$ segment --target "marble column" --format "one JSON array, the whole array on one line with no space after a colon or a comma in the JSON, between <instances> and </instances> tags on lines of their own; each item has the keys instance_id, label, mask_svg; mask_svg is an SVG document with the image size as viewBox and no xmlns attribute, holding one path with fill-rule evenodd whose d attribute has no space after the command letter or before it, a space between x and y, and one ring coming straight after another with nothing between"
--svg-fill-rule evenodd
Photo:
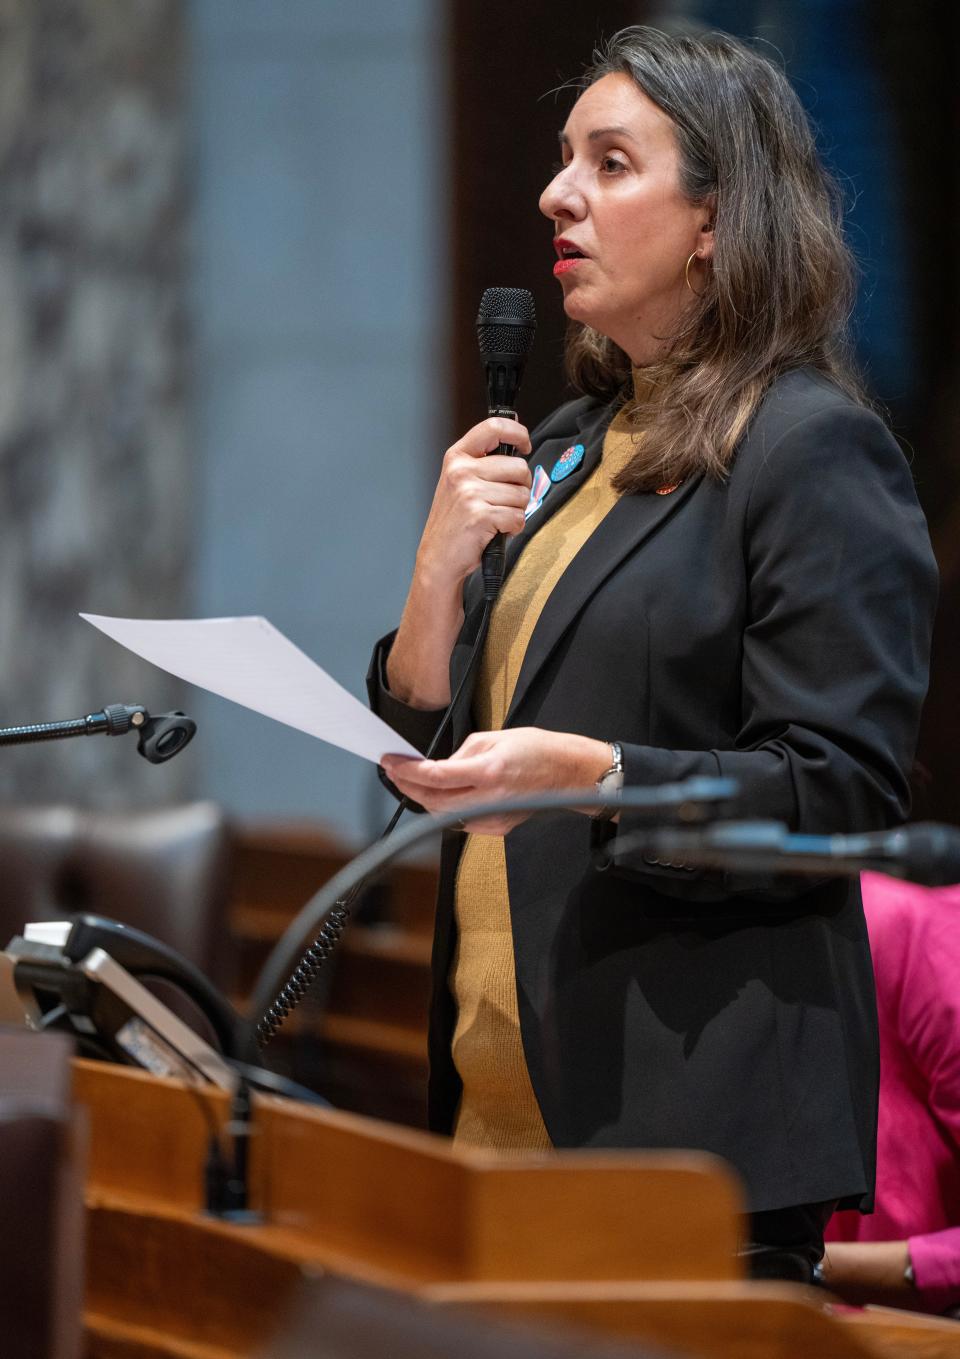
<instances>
[{"instance_id":1,"label":"marble column","mask_svg":"<svg viewBox=\"0 0 960 1359\"><path fill-rule=\"evenodd\" d=\"M184 704L184 690L175 681L140 663L77 618L78 611L165 618L184 612L192 535L192 475L186 430L185 215L184 13L180 0L0 0L0 726L79 715L112 702L141 702L157 712ZM137 757L133 735L0 749L0 798L6 801L68 800L91 806L154 805L188 796L196 776L198 743L171 763L156 769Z\"/></svg>"}]
</instances>

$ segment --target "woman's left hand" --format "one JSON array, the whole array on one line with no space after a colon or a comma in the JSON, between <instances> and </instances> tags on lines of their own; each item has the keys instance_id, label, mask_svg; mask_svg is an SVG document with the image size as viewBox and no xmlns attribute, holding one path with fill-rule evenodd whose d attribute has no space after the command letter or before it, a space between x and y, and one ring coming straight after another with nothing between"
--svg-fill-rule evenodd
<instances>
[{"instance_id":1,"label":"woman's left hand","mask_svg":"<svg viewBox=\"0 0 960 1359\"><path fill-rule=\"evenodd\" d=\"M382 767L400 792L434 814L446 813L469 805L575 788L591 789L610 764L611 754L608 742L568 733L559 733L532 727L473 733L448 760L416 760L400 756L383 756ZM530 815L521 811L508 816L492 817L468 823L470 833L502 836Z\"/></svg>"}]
</instances>

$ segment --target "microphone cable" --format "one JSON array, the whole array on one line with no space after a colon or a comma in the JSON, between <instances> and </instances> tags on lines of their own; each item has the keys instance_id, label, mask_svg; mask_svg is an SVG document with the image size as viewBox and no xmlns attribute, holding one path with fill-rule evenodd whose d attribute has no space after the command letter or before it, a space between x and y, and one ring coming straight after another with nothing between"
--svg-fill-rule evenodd
<instances>
[{"instance_id":1,"label":"microphone cable","mask_svg":"<svg viewBox=\"0 0 960 1359\"><path fill-rule=\"evenodd\" d=\"M535 301L528 289L495 287L483 291L476 324L477 337L486 380L488 414L517 418L513 408L523 371L536 331ZM366 882L362 877L331 905L319 932L280 991L257 1024L256 1041L261 1049L270 1042L289 1014L299 1004L339 942L350 916L352 903ZM506 534L496 532L482 553L483 613L464 675L423 758L432 758L448 728L481 653L493 606L499 594L505 571ZM411 803L404 797L374 845L388 838ZM512 445L500 444L494 453L516 454Z\"/></svg>"},{"instance_id":2,"label":"microphone cable","mask_svg":"<svg viewBox=\"0 0 960 1359\"><path fill-rule=\"evenodd\" d=\"M361 877L330 905L316 936L287 980L257 1022L255 1039L261 1050L269 1044L289 1015L300 1003L340 941L351 914L351 908L357 896L366 884L369 874ZM438 748L451 723L481 654L492 610L492 601L485 599L481 619L465 671L423 758L430 759ZM372 844L377 845L391 836L404 812L413 805L407 797L402 797L388 824ZM317 898L317 893L304 909L309 908Z\"/></svg>"},{"instance_id":3,"label":"microphone cable","mask_svg":"<svg viewBox=\"0 0 960 1359\"><path fill-rule=\"evenodd\" d=\"M486 288L481 299L476 329L487 389L487 413L518 419L513 406L538 323L531 293L525 288ZM256 1041L262 1050L271 1041L288 1015L300 1003L344 933L352 906L367 879L362 878L331 905L320 931L257 1025ZM444 737L483 648L491 613L502 585L506 552L506 535L496 532L484 549L480 562L484 604L480 624L465 670L424 757L429 761ZM374 844L387 839L411 804L403 798ZM494 453L515 454L515 447L501 443Z\"/></svg>"}]
</instances>

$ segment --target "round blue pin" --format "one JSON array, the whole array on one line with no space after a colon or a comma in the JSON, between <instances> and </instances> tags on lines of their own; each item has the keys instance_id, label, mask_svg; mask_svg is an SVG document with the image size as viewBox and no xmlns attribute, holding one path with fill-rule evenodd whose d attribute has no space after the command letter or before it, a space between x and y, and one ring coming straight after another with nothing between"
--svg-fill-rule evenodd
<instances>
[{"instance_id":1,"label":"round blue pin","mask_svg":"<svg viewBox=\"0 0 960 1359\"><path fill-rule=\"evenodd\" d=\"M550 474L550 481L554 483L560 482L572 473L579 466L583 459L585 450L583 445L578 443L565 450L559 457Z\"/></svg>"}]
</instances>

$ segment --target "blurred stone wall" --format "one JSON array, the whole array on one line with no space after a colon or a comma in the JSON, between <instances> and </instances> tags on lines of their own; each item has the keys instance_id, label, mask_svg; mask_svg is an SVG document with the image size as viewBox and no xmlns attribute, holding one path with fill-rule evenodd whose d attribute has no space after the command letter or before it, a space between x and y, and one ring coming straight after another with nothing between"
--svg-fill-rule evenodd
<instances>
[{"instance_id":1,"label":"blurred stone wall","mask_svg":"<svg viewBox=\"0 0 960 1359\"><path fill-rule=\"evenodd\" d=\"M176 682L140 663L77 618L78 610L121 615L167 617L184 613L191 533L191 473L185 427L184 276L185 204L184 18L181 0L0 0L0 696L0 726L79 715L112 702L142 702L156 712L183 705L184 691ZM197 745L159 769L138 758L132 735L0 749L0 798L7 801L65 799L93 806L148 805L182 799L194 780Z\"/></svg>"}]
</instances>

